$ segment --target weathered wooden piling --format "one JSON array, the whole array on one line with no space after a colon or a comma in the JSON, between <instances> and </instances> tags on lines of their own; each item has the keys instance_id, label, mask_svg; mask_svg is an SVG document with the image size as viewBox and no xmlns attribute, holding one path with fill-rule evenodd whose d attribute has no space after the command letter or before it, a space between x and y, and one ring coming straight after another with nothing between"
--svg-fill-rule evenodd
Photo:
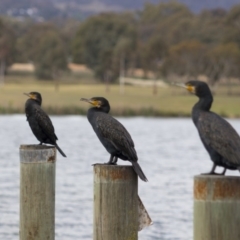
<instances>
[{"instance_id":1,"label":"weathered wooden piling","mask_svg":"<svg viewBox=\"0 0 240 240\"><path fill-rule=\"evenodd\" d=\"M136 174L131 166L109 165L98 164L94 166L94 227L93 232L94 240L132 240L138 240L138 179Z\"/></svg>"},{"instance_id":2,"label":"weathered wooden piling","mask_svg":"<svg viewBox=\"0 0 240 240\"><path fill-rule=\"evenodd\" d=\"M20 148L20 240L54 240L55 236L55 178L56 156L56 151L55 147L42 145L21 145Z\"/></svg>"},{"instance_id":3,"label":"weathered wooden piling","mask_svg":"<svg viewBox=\"0 0 240 240\"><path fill-rule=\"evenodd\" d=\"M230 176L199 175L194 177L194 240L239 240L240 238L240 177Z\"/></svg>"}]
</instances>

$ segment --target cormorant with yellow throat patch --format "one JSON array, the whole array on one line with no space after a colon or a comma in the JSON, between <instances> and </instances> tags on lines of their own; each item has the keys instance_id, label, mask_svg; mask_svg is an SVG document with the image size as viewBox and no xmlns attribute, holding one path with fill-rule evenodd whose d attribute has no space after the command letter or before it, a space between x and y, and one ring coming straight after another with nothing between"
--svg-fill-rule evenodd
<instances>
[{"instance_id":1,"label":"cormorant with yellow throat patch","mask_svg":"<svg viewBox=\"0 0 240 240\"><path fill-rule=\"evenodd\" d=\"M110 110L110 106L108 100L102 97L94 97L89 99L81 98L81 100L89 103L93 105L93 107L89 109L87 115L88 119L94 130L99 139L103 145L110 154L110 159L108 164L116 164L118 159L119 158L123 160L127 160L131 162L134 170L143 181L148 181L140 166L137 161L138 159L136 151L134 147L134 143L130 135L123 125L117 120L108 114Z\"/></svg>"},{"instance_id":2,"label":"cormorant with yellow throat patch","mask_svg":"<svg viewBox=\"0 0 240 240\"><path fill-rule=\"evenodd\" d=\"M67 157L57 144L56 142L58 139L55 133L54 127L49 117L43 110L41 107L42 102L42 98L40 93L36 92L32 92L28 93L23 93L29 97L25 104L25 111L27 119L28 122L32 131L35 136L40 142L40 144L45 143L53 145L56 147L63 157Z\"/></svg>"},{"instance_id":3,"label":"cormorant with yellow throat patch","mask_svg":"<svg viewBox=\"0 0 240 240\"><path fill-rule=\"evenodd\" d=\"M188 82L185 84L174 84L183 87L190 92L196 95L200 100L193 106L192 111L192 119L198 131L200 138L210 157L213 162L213 166L210 172L205 174L218 174L214 171L218 165L224 168L223 172L220 174L224 175L227 169L233 170L240 169L240 137L233 127L224 119L217 114L210 111L211 106L213 101L213 97L209 87L205 82L194 80Z\"/></svg>"}]
</instances>

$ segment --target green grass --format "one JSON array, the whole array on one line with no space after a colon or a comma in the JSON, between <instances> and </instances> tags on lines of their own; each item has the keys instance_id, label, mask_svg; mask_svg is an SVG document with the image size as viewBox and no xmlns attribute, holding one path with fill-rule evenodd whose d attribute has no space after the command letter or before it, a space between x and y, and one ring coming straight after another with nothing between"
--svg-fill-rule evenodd
<instances>
[{"instance_id":1,"label":"green grass","mask_svg":"<svg viewBox=\"0 0 240 240\"><path fill-rule=\"evenodd\" d=\"M58 92L55 91L55 87L52 82L35 80L29 76L23 79L16 76L10 76L7 80L5 85L0 87L0 113L4 114L9 113L24 113L24 105L27 98L23 93L33 91L37 91L41 93L43 98L43 108L50 114L56 114L60 115L67 114L86 114L89 105L79 101L81 97L85 97L102 96L107 98L111 105L111 111L112 115L133 116L141 115L146 116L190 116L192 106L197 101L196 97L188 93L183 89L178 88L174 86L170 86L167 88L158 88L158 94L153 96L151 87L125 86L125 95L119 94L119 85L110 85L108 93L104 84L78 84L74 82L66 83L66 80L60 84ZM225 117L229 117L233 118L240 117L240 84L233 87L233 95L228 97L227 93L228 89L224 86L220 86L216 92L212 110Z\"/></svg>"}]
</instances>

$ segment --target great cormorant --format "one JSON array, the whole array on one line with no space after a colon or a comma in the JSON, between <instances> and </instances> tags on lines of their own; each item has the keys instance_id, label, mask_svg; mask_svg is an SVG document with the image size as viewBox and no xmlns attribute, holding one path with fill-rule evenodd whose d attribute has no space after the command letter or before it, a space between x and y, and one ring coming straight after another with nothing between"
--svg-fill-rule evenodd
<instances>
[{"instance_id":1,"label":"great cormorant","mask_svg":"<svg viewBox=\"0 0 240 240\"><path fill-rule=\"evenodd\" d=\"M117 120L108 114L110 110L110 106L108 100L102 97L94 97L89 99L83 98L79 100L87 102L93 105L93 107L89 109L87 115L88 119L94 130L99 139L103 145L110 154L110 159L108 164L116 164L118 159L119 158L123 160L127 160L131 162L134 170L143 181L148 181L141 168L137 161L138 159L136 151L134 147L134 143L130 135L123 125Z\"/></svg>"},{"instance_id":2,"label":"great cormorant","mask_svg":"<svg viewBox=\"0 0 240 240\"><path fill-rule=\"evenodd\" d=\"M55 146L61 154L62 156L67 157L57 144L56 142L58 139L55 133L53 124L52 123L48 115L41 109L42 99L41 94L37 92L32 92L28 93L23 93L29 97L25 104L25 113L31 129L36 138L40 141L40 144L45 143L50 144Z\"/></svg>"},{"instance_id":3,"label":"great cormorant","mask_svg":"<svg viewBox=\"0 0 240 240\"><path fill-rule=\"evenodd\" d=\"M216 174L215 171L216 166L220 166L224 168L223 172L220 174L224 175L227 169L236 170L236 169L240 170L240 138L238 134L232 126L224 119L217 114L210 111L211 106L213 101L213 97L209 87L205 82L194 80L188 82L185 84L175 84L182 87L183 87L198 97L199 101L193 106L192 111L192 119L198 131L200 138L210 157L213 162L213 166L211 170L208 174Z\"/></svg>"}]
</instances>

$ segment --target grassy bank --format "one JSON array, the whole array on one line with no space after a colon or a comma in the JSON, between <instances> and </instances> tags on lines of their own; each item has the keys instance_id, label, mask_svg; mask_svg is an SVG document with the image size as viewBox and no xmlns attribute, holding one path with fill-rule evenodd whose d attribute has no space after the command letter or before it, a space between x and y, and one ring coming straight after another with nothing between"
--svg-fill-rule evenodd
<instances>
[{"instance_id":1,"label":"grassy bank","mask_svg":"<svg viewBox=\"0 0 240 240\"><path fill-rule=\"evenodd\" d=\"M23 113L26 99L24 92L37 91L41 93L43 98L43 108L50 114L66 115L67 114L86 114L89 105L79 101L81 97L104 96L110 101L112 115L119 116L135 116L139 115L144 116L190 116L192 106L198 99L182 89L172 86L165 88L159 88L157 95L152 95L152 88L148 87L129 86L125 86L125 94L119 94L119 85L110 85L107 93L104 84L82 84L70 83L72 84L61 83L58 91L55 91L55 87L53 83L49 82L29 80L23 81L9 81L7 80L5 85L0 87L0 114L17 113ZM236 86L232 88L233 95L230 96L226 93L230 90L224 86L220 86L216 92L215 99L212 110L225 117L229 117L233 118L240 117L240 86Z\"/></svg>"}]
</instances>

